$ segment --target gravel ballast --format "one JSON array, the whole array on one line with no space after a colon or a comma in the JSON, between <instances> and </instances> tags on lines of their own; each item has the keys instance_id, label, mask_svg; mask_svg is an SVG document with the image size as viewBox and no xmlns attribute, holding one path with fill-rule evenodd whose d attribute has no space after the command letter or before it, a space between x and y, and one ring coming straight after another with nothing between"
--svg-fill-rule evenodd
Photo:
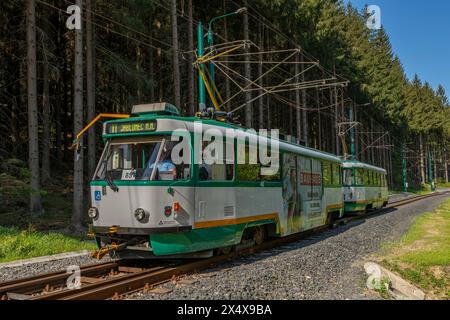
<instances>
[{"instance_id":1,"label":"gravel ballast","mask_svg":"<svg viewBox=\"0 0 450 320\"><path fill-rule=\"evenodd\" d=\"M4 267L0 268L0 283L17 279L30 277L42 274L59 271L65 271L70 266L79 266L95 264L99 263L99 261L90 257L89 255L84 255L82 256L74 257L70 258L58 259L52 261L48 261L30 264L26 264L21 266L13 267ZM110 258L106 257L100 262L106 262Z\"/></svg>"},{"instance_id":2,"label":"gravel ballast","mask_svg":"<svg viewBox=\"0 0 450 320\"><path fill-rule=\"evenodd\" d=\"M302 241L231 262L195 275L187 276L177 283L170 282L160 286L160 292L171 292L163 294L156 294L139 292L128 297L131 299L192 299L196 300L209 299L362 299L377 299L377 296L365 289L365 274L363 266L368 256L378 250L383 243L396 239L407 231L415 217L422 213L433 210L449 195L426 199L380 215L375 215L364 220L360 220Z\"/></svg>"}]
</instances>

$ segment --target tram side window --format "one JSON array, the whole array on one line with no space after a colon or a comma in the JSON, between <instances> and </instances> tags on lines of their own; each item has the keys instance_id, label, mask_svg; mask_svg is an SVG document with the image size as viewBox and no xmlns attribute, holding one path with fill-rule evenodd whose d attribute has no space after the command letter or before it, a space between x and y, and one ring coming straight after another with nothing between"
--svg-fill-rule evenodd
<instances>
[{"instance_id":1,"label":"tram side window","mask_svg":"<svg viewBox=\"0 0 450 320\"><path fill-rule=\"evenodd\" d=\"M341 166L338 164L333 163L332 166L332 182L333 186L339 186L342 184L341 173Z\"/></svg>"},{"instance_id":2,"label":"tram side window","mask_svg":"<svg viewBox=\"0 0 450 320\"><path fill-rule=\"evenodd\" d=\"M323 174L323 182L324 186L330 186L333 184L332 167L331 163L326 161L324 161L322 162Z\"/></svg>"},{"instance_id":3,"label":"tram side window","mask_svg":"<svg viewBox=\"0 0 450 320\"><path fill-rule=\"evenodd\" d=\"M261 181L274 182L279 182L281 178L281 171L278 163L278 169L276 173L272 175L262 175L261 170L264 166L261 165L259 158L259 154L257 155L256 164L250 162L249 152L249 148L246 143L245 148L242 144L237 146L241 148L237 153L245 153L245 164L237 164L237 174L239 181L248 182L257 182Z\"/></svg>"},{"instance_id":4,"label":"tram side window","mask_svg":"<svg viewBox=\"0 0 450 320\"><path fill-rule=\"evenodd\" d=\"M273 182L277 182L281 181L281 172L280 159L280 155L279 153L277 158L275 153L272 158L272 150L269 149L269 154L272 159L277 159L278 157L278 163L273 163L269 165L263 165L261 164L261 169L266 168L265 172L263 173L270 173L272 174L268 174L260 175L261 182L262 181ZM258 163L262 163L261 162L259 156L259 151L258 153Z\"/></svg>"},{"instance_id":5,"label":"tram side window","mask_svg":"<svg viewBox=\"0 0 450 320\"><path fill-rule=\"evenodd\" d=\"M214 142L203 141L202 144L202 154L207 155L212 158L205 162L205 159L203 159L203 163L199 165L199 179L202 181L232 181L234 178L234 144L229 144L225 143L221 146L222 150L217 150L217 144L215 147L211 144Z\"/></svg>"},{"instance_id":6,"label":"tram side window","mask_svg":"<svg viewBox=\"0 0 450 320\"><path fill-rule=\"evenodd\" d=\"M364 184L365 186L369 186L370 184L370 172L368 170L364 170L363 172L364 178Z\"/></svg>"},{"instance_id":7,"label":"tram side window","mask_svg":"<svg viewBox=\"0 0 450 320\"><path fill-rule=\"evenodd\" d=\"M355 181L356 185L363 185L364 181L364 170L362 169L357 168L356 170L355 168Z\"/></svg>"}]
</instances>

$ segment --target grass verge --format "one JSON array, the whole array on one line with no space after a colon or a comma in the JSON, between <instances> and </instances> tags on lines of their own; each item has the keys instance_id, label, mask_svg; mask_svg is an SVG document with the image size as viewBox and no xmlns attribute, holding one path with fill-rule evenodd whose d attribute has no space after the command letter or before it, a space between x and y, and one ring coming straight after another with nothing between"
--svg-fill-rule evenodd
<instances>
[{"instance_id":1,"label":"grass verge","mask_svg":"<svg viewBox=\"0 0 450 320\"><path fill-rule=\"evenodd\" d=\"M83 241L74 237L67 236L59 233L46 233L29 230L20 230L16 228L10 228L0 227L0 262L5 262L36 257L86 249L91 250L95 249L95 243Z\"/></svg>"},{"instance_id":2,"label":"grass verge","mask_svg":"<svg viewBox=\"0 0 450 320\"><path fill-rule=\"evenodd\" d=\"M417 218L408 232L401 238L395 242L384 245L378 257L382 265L419 287L426 293L427 298L436 299L450 299L450 198L434 211L422 215Z\"/></svg>"}]
</instances>

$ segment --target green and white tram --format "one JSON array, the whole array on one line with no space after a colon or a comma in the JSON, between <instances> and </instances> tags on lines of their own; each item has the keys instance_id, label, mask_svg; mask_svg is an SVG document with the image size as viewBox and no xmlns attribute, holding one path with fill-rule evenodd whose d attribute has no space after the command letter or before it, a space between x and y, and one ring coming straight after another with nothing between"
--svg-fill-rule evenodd
<instances>
[{"instance_id":1,"label":"green and white tram","mask_svg":"<svg viewBox=\"0 0 450 320\"><path fill-rule=\"evenodd\" d=\"M345 207L345 213L351 213L360 212L373 209L378 209L386 206L388 202L388 189L386 176L387 172L384 169L360 162L354 161L343 161L343 168L344 195Z\"/></svg>"},{"instance_id":2,"label":"green and white tram","mask_svg":"<svg viewBox=\"0 0 450 320\"><path fill-rule=\"evenodd\" d=\"M258 155L256 164L249 163L250 152L256 144L266 143L270 145L275 140L235 125L210 119L180 117L175 107L165 103L135 106L130 118L104 122L103 137L106 144L91 184L92 208L88 211L92 221L91 230L95 235L99 247L112 251L119 257L140 258L160 256L209 256L215 252L225 252L237 245L251 242L260 243L267 237L282 237L327 224L344 215L344 207L341 176L341 160L336 156L277 139L279 152L272 148L270 154L279 169L268 175L260 174L267 165L262 165ZM223 136L223 149L228 152L213 154L218 163L208 164L197 161L196 156L200 150L208 150L208 141L197 139L199 135L204 136L209 130ZM172 163L170 157L174 152L182 157L183 161L177 164ZM245 163L238 162L239 155L244 155ZM186 148L178 150L181 141Z\"/></svg>"}]
</instances>

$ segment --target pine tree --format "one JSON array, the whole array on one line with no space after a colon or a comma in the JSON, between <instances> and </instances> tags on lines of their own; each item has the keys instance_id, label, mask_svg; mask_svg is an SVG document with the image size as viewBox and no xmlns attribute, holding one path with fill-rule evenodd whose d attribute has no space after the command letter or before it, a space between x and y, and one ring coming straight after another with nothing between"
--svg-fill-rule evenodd
<instances>
[{"instance_id":1,"label":"pine tree","mask_svg":"<svg viewBox=\"0 0 450 320\"><path fill-rule=\"evenodd\" d=\"M36 64L36 47L35 0L27 0L26 5L27 42L27 60L28 80L27 84L28 110L28 129L29 161L29 165L31 173L31 185L30 208L31 215L40 215L42 211L42 205L40 193L39 152L38 129L37 85Z\"/></svg>"}]
</instances>

